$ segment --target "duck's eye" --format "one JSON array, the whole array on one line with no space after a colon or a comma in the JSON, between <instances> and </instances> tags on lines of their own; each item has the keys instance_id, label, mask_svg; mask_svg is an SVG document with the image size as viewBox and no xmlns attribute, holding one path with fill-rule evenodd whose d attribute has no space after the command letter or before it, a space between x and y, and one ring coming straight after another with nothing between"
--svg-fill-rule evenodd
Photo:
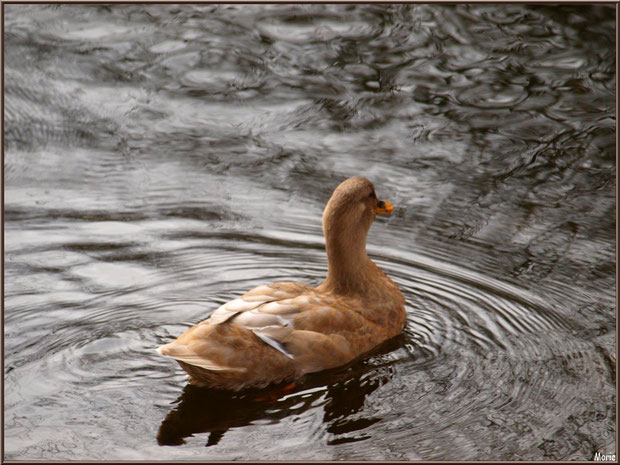
<instances>
[{"instance_id":1,"label":"duck's eye","mask_svg":"<svg viewBox=\"0 0 620 465\"><path fill-rule=\"evenodd\" d=\"M372 191L369 195L368 197L372 199L372 198L376 198L376 195L374 191Z\"/></svg>"}]
</instances>

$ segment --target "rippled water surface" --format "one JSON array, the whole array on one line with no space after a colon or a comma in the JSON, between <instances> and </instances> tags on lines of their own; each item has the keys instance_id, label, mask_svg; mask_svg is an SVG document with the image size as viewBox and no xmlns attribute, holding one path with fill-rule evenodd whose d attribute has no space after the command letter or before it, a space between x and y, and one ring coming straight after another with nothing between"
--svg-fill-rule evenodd
<instances>
[{"instance_id":1,"label":"rippled water surface","mask_svg":"<svg viewBox=\"0 0 620 465\"><path fill-rule=\"evenodd\" d=\"M591 459L597 453L616 454L615 225L615 10L613 6L433 5L143 5L85 6L5 5L4 417L5 459L317 459L505 459ZM390 218L378 218L368 237L368 252L402 289L407 301L408 324L403 334L352 365L306 378L287 394L271 390L225 394L187 386L183 370L153 350L209 315L218 305L260 284L284 279L319 285L327 270L320 223L322 210L333 189L348 176L371 178L380 196L396 205Z\"/></svg>"}]
</instances>

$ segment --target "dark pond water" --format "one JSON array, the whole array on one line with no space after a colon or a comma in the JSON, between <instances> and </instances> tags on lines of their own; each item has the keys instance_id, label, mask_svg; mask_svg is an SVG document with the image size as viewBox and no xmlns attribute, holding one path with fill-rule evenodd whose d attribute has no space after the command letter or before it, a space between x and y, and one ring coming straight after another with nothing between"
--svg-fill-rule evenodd
<instances>
[{"instance_id":1,"label":"dark pond water","mask_svg":"<svg viewBox=\"0 0 620 465\"><path fill-rule=\"evenodd\" d=\"M60 6L5 5L4 430L6 459L213 459L429 459L587 459L616 452L615 227L615 6L432 5L202 5ZM307 377L290 393L248 392L232 396L187 386L183 370L153 350L209 315L217 306L257 285L284 279L319 285L327 270L320 223L323 206L340 180L357 175L372 179L380 196L396 205L392 216L377 220L369 235L369 254L400 286L407 300L408 323L403 335L352 366Z\"/></svg>"}]
</instances>

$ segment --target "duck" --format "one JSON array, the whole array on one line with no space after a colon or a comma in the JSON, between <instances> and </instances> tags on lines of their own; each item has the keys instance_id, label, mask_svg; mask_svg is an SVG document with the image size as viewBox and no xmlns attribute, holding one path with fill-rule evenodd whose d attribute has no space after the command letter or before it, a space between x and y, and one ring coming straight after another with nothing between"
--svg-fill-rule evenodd
<instances>
[{"instance_id":1,"label":"duck","mask_svg":"<svg viewBox=\"0 0 620 465\"><path fill-rule=\"evenodd\" d=\"M366 250L367 235L377 215L389 215L394 208L390 202L378 200L373 183L361 176L344 180L333 192L323 212L322 223L328 265L326 279L316 287L296 282L278 282L259 286L220 306L205 320L190 328L175 340L157 348L159 354L172 358L187 372L189 383L197 386L236 391L248 388L263 388L281 383L293 383L307 374L343 366L366 354L382 343L398 335L406 323L405 300L397 285L369 257Z\"/></svg>"}]
</instances>

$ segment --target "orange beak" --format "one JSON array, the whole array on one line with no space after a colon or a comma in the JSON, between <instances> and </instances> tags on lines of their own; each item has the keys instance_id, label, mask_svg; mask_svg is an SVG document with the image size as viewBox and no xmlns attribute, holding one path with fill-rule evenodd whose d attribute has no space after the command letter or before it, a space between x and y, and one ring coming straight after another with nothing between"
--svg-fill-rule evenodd
<instances>
[{"instance_id":1,"label":"orange beak","mask_svg":"<svg viewBox=\"0 0 620 465\"><path fill-rule=\"evenodd\" d=\"M379 214L390 214L393 210L394 206L393 208L392 204L386 201L379 201L376 208L376 213Z\"/></svg>"}]
</instances>

